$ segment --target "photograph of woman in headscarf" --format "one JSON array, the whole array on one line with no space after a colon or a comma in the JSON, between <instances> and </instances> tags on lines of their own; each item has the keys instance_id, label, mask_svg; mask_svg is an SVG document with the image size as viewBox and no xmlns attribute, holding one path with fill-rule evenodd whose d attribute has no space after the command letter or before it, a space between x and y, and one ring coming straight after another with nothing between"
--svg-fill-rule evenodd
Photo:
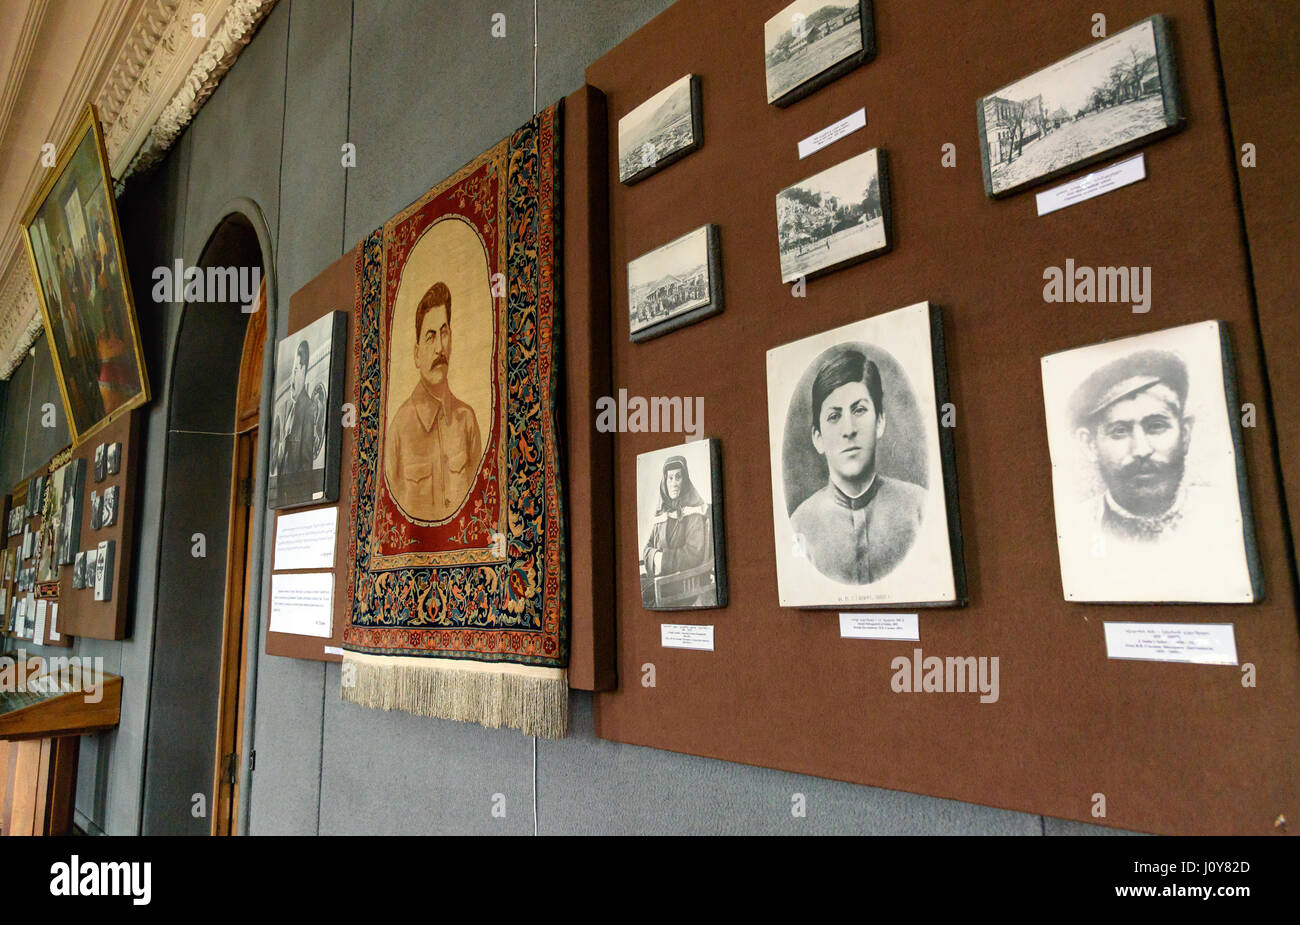
<instances>
[{"instance_id":1,"label":"photograph of woman in headscarf","mask_svg":"<svg viewBox=\"0 0 1300 925\"><path fill-rule=\"evenodd\" d=\"M651 516L648 509L649 491L641 493L641 535L649 528L649 536L642 547L640 575L643 604L649 608L716 606L718 601L714 551L713 516L710 503L703 498L692 481L686 456L674 453L663 462L658 481L658 498ZM661 453L643 455L641 462L654 465L656 461L646 460L645 455L663 457ZM660 581L656 588L656 579L668 579L680 575L681 581ZM697 462L697 470L707 467L708 455L704 464ZM711 473L700 473L711 485Z\"/></svg>"}]
</instances>

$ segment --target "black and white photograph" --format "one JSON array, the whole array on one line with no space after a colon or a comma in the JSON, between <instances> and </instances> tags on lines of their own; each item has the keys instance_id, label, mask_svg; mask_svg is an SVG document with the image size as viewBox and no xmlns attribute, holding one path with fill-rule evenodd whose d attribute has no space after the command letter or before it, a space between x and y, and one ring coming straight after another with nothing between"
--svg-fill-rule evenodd
<instances>
[{"instance_id":1,"label":"black and white photograph","mask_svg":"<svg viewBox=\"0 0 1300 925\"><path fill-rule=\"evenodd\" d=\"M92 490L90 498L90 521L89 525L91 530L97 530L101 527L102 509L102 499L98 490Z\"/></svg>"},{"instance_id":2,"label":"black and white photograph","mask_svg":"<svg viewBox=\"0 0 1300 925\"><path fill-rule=\"evenodd\" d=\"M106 454L106 471L107 475L116 475L120 473L121 457L121 442L114 442L107 445Z\"/></svg>"},{"instance_id":3,"label":"black and white photograph","mask_svg":"<svg viewBox=\"0 0 1300 925\"><path fill-rule=\"evenodd\" d=\"M1263 597L1244 463L1232 359L1226 327L1218 321L1207 321L1055 353L1041 360L1063 590L1066 601L1154 603L1250 603Z\"/></svg>"},{"instance_id":4,"label":"black and white photograph","mask_svg":"<svg viewBox=\"0 0 1300 925\"><path fill-rule=\"evenodd\" d=\"M114 540L105 540L99 542L96 556L93 582L89 582L93 587L94 592L93 599L97 601L107 601L112 599L115 544Z\"/></svg>"},{"instance_id":5,"label":"black and white photograph","mask_svg":"<svg viewBox=\"0 0 1300 925\"><path fill-rule=\"evenodd\" d=\"M30 525L25 523L23 527L21 543L20 544L20 559L24 560L28 560L34 555L35 549L35 534Z\"/></svg>"},{"instance_id":6,"label":"black and white photograph","mask_svg":"<svg viewBox=\"0 0 1300 925\"><path fill-rule=\"evenodd\" d=\"M89 589L93 587L94 579L96 571L98 552L97 547L93 547L85 551L84 560L83 588Z\"/></svg>"},{"instance_id":7,"label":"black and white photograph","mask_svg":"<svg viewBox=\"0 0 1300 925\"><path fill-rule=\"evenodd\" d=\"M1180 127L1184 123L1167 20L1157 14L978 100L977 109L986 193L992 197L1006 195L1137 146Z\"/></svg>"},{"instance_id":8,"label":"black and white photograph","mask_svg":"<svg viewBox=\"0 0 1300 925\"><path fill-rule=\"evenodd\" d=\"M339 486L343 376L346 361L347 313L336 311L327 314L277 343L273 404L270 471L268 483L268 506L274 509L337 501Z\"/></svg>"},{"instance_id":9,"label":"black and white photograph","mask_svg":"<svg viewBox=\"0 0 1300 925\"><path fill-rule=\"evenodd\" d=\"M106 488L102 496L100 524L102 529L116 525L118 509L119 485L112 485Z\"/></svg>"},{"instance_id":10,"label":"black and white photograph","mask_svg":"<svg viewBox=\"0 0 1300 925\"><path fill-rule=\"evenodd\" d=\"M26 507L22 504L16 504L11 508L8 519L6 536L9 537L15 536L21 533L23 524L26 518Z\"/></svg>"},{"instance_id":11,"label":"black and white photograph","mask_svg":"<svg viewBox=\"0 0 1300 925\"><path fill-rule=\"evenodd\" d=\"M43 516L46 485L48 476L44 474L39 474L32 477L29 484L27 510L27 518L33 518Z\"/></svg>"},{"instance_id":12,"label":"black and white photograph","mask_svg":"<svg viewBox=\"0 0 1300 925\"><path fill-rule=\"evenodd\" d=\"M74 559L72 575L72 585L73 589L85 589L85 571L86 555L84 551L77 551Z\"/></svg>"},{"instance_id":13,"label":"black and white photograph","mask_svg":"<svg viewBox=\"0 0 1300 925\"><path fill-rule=\"evenodd\" d=\"M722 281L718 227L710 223L628 262L628 290L631 340L637 342L650 339L720 312L723 304Z\"/></svg>"},{"instance_id":14,"label":"black and white photograph","mask_svg":"<svg viewBox=\"0 0 1300 925\"><path fill-rule=\"evenodd\" d=\"M680 610L720 607L727 605L727 588L723 523L720 450L718 441L710 437L637 455L637 515L639 560L638 564L643 606L651 610Z\"/></svg>"},{"instance_id":15,"label":"black and white photograph","mask_svg":"<svg viewBox=\"0 0 1300 925\"><path fill-rule=\"evenodd\" d=\"M686 75L662 90L621 118L618 125L619 180L626 185L636 183L699 148L703 139L703 123L700 78L693 75Z\"/></svg>"},{"instance_id":16,"label":"black and white photograph","mask_svg":"<svg viewBox=\"0 0 1300 925\"><path fill-rule=\"evenodd\" d=\"M81 538L82 499L84 491L86 459L75 457L55 472L54 478L55 489L61 499L58 508L59 516L56 535L56 561L59 566L73 563Z\"/></svg>"},{"instance_id":17,"label":"black and white photograph","mask_svg":"<svg viewBox=\"0 0 1300 925\"><path fill-rule=\"evenodd\" d=\"M801 278L809 279L888 251L891 246L890 210L886 155L881 149L871 149L781 191L776 198L777 223L782 281L788 283Z\"/></svg>"},{"instance_id":18,"label":"black and white photograph","mask_svg":"<svg viewBox=\"0 0 1300 925\"><path fill-rule=\"evenodd\" d=\"M106 477L106 445L102 443L96 446L94 457L94 477L93 481L97 483L104 481Z\"/></svg>"},{"instance_id":19,"label":"black and white photograph","mask_svg":"<svg viewBox=\"0 0 1300 925\"><path fill-rule=\"evenodd\" d=\"M965 591L950 428L940 427L938 408L947 401L941 312L929 303L919 303L771 349L767 353L769 432L779 604L790 607L889 606L950 606L965 602Z\"/></svg>"},{"instance_id":20,"label":"black and white photograph","mask_svg":"<svg viewBox=\"0 0 1300 925\"><path fill-rule=\"evenodd\" d=\"M768 103L783 107L799 100L873 58L876 53L871 0L796 0L765 23L765 59Z\"/></svg>"}]
</instances>

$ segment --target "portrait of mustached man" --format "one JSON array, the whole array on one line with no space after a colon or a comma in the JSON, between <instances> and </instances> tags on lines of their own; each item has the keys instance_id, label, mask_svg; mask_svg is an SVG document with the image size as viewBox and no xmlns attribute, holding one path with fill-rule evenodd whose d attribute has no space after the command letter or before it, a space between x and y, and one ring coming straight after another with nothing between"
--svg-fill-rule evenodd
<instances>
[{"instance_id":1,"label":"portrait of mustached man","mask_svg":"<svg viewBox=\"0 0 1300 925\"><path fill-rule=\"evenodd\" d=\"M473 409L452 393L448 381L453 342L453 298L448 286L440 280L428 288L416 308L413 361L420 376L410 395L399 408L387 431L384 462L388 484L401 508L411 517L423 521L445 520L456 512L471 488L482 452L479 426Z\"/></svg>"},{"instance_id":2,"label":"portrait of mustached man","mask_svg":"<svg viewBox=\"0 0 1300 925\"><path fill-rule=\"evenodd\" d=\"M1180 356L1165 350L1144 350L1115 360L1094 371L1073 393L1070 410L1076 439L1085 458L1095 467L1105 490L1085 504L1083 517L1093 537L1101 537L1094 554L1105 558L1107 548L1173 543L1195 518L1197 489L1185 483L1185 465L1192 438L1193 420L1185 411L1188 388L1188 369Z\"/></svg>"}]
</instances>

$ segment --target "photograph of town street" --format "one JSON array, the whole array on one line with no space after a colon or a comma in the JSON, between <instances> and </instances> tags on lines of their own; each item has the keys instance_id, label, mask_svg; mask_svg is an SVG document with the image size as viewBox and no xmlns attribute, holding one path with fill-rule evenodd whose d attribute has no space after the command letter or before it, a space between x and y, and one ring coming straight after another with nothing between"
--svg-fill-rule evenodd
<instances>
[{"instance_id":1,"label":"photograph of town street","mask_svg":"<svg viewBox=\"0 0 1300 925\"><path fill-rule=\"evenodd\" d=\"M1153 21L1145 21L982 99L989 172L993 194L1005 192L1168 127Z\"/></svg>"},{"instance_id":2,"label":"photograph of town street","mask_svg":"<svg viewBox=\"0 0 1300 925\"><path fill-rule=\"evenodd\" d=\"M837 3L824 0L798 0L765 23L766 67L768 102L775 101L804 82L841 61L862 51L860 4L855 0Z\"/></svg>"},{"instance_id":3,"label":"photograph of town street","mask_svg":"<svg viewBox=\"0 0 1300 925\"><path fill-rule=\"evenodd\" d=\"M628 263L630 327L633 335L666 320L707 304L711 297L708 263L708 226L704 226Z\"/></svg>"},{"instance_id":4,"label":"photograph of town street","mask_svg":"<svg viewBox=\"0 0 1300 925\"><path fill-rule=\"evenodd\" d=\"M687 75L653 96L620 120L618 136L620 181L625 182L637 175L664 162L669 156L689 148L697 142L693 125L691 76Z\"/></svg>"},{"instance_id":5,"label":"photograph of town street","mask_svg":"<svg viewBox=\"0 0 1300 925\"><path fill-rule=\"evenodd\" d=\"M887 243L880 188L878 151L872 149L782 191L776 196L782 282L789 282L838 265L885 247Z\"/></svg>"}]
</instances>

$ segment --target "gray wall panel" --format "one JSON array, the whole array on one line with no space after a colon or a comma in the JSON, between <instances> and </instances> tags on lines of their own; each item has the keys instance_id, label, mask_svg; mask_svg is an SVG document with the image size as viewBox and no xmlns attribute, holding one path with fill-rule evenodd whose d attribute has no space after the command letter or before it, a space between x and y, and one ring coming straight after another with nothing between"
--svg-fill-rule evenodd
<instances>
[{"instance_id":1,"label":"gray wall panel","mask_svg":"<svg viewBox=\"0 0 1300 925\"><path fill-rule=\"evenodd\" d=\"M327 669L320 834L532 834L532 740L513 730L488 730L475 725L414 716L397 711L382 713L339 700L340 667L332 664ZM494 806L501 806L505 815L493 815Z\"/></svg>"},{"instance_id":2,"label":"gray wall panel","mask_svg":"<svg viewBox=\"0 0 1300 925\"><path fill-rule=\"evenodd\" d=\"M349 140L357 145L357 166L349 172L346 240L350 246L465 163L528 120L532 113L532 4L527 0L495 0L490 6L478 0L440 0L436 4L414 0L365 0L355 3ZM491 34L493 10L506 15L506 37L494 38Z\"/></svg>"},{"instance_id":3,"label":"gray wall panel","mask_svg":"<svg viewBox=\"0 0 1300 925\"><path fill-rule=\"evenodd\" d=\"M572 0L538 0L538 104L546 105L579 89L585 82L585 68L620 43L624 39L671 5L672 0L605 0L599 3L577 3Z\"/></svg>"}]
</instances>

